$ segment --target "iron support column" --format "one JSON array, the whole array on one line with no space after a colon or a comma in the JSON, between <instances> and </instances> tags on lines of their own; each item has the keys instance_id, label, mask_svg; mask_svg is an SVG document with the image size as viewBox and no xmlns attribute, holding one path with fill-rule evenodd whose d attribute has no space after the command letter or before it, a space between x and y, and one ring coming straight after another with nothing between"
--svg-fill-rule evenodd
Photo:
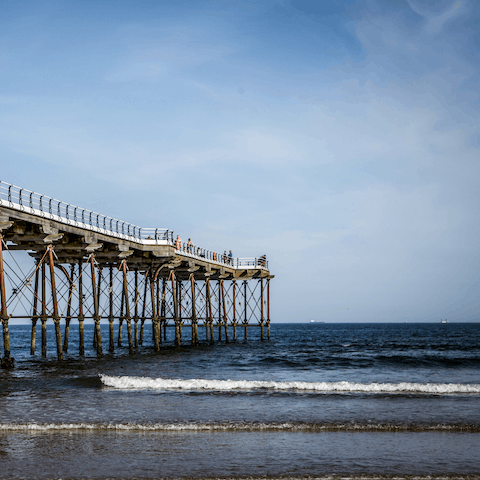
<instances>
[{"instance_id":1,"label":"iron support column","mask_svg":"<svg viewBox=\"0 0 480 480\"><path fill-rule=\"evenodd\" d=\"M261 306L261 316L260 320L261 328L261 341L265 340L264 339L264 288L263 279L260 279L260 286Z\"/></svg>"},{"instance_id":2,"label":"iron support column","mask_svg":"<svg viewBox=\"0 0 480 480\"><path fill-rule=\"evenodd\" d=\"M78 314L79 328L79 355L83 356L85 354L84 343L84 324L83 303L83 259L81 258L78 263L78 282L79 304Z\"/></svg>"},{"instance_id":3,"label":"iron support column","mask_svg":"<svg viewBox=\"0 0 480 480\"><path fill-rule=\"evenodd\" d=\"M244 336L246 341L248 339L247 326L248 328L247 308L247 283L248 282L244 281L244 327L245 331Z\"/></svg>"},{"instance_id":4,"label":"iron support column","mask_svg":"<svg viewBox=\"0 0 480 480\"><path fill-rule=\"evenodd\" d=\"M221 296L223 308L223 320L225 331L225 336L227 345L229 342L229 338L228 323L226 305L225 299L224 282L222 279L220 282Z\"/></svg>"},{"instance_id":5,"label":"iron support column","mask_svg":"<svg viewBox=\"0 0 480 480\"><path fill-rule=\"evenodd\" d=\"M36 327L39 316L38 315L39 283L40 267L38 259L36 263L35 280L34 290L33 307L32 323L31 336L31 355L35 355L36 331Z\"/></svg>"},{"instance_id":6,"label":"iron support column","mask_svg":"<svg viewBox=\"0 0 480 480\"><path fill-rule=\"evenodd\" d=\"M4 270L3 257L3 237L0 233L0 305L1 306L0 313L0 320L2 321L3 333L4 356L1 360L1 368L14 368L14 360L11 356L9 331L8 327L9 317L7 311L7 305Z\"/></svg>"},{"instance_id":7,"label":"iron support column","mask_svg":"<svg viewBox=\"0 0 480 480\"><path fill-rule=\"evenodd\" d=\"M91 271L91 275L92 289L94 309L94 313L93 317L95 325L95 331L94 336L96 339L97 357L103 357L101 334L100 326L99 305L99 301L97 288L96 284L95 273L95 269L94 256L95 255L91 254L90 259Z\"/></svg>"},{"instance_id":8,"label":"iron support column","mask_svg":"<svg viewBox=\"0 0 480 480\"><path fill-rule=\"evenodd\" d=\"M109 318L108 316L109 324L109 352L112 353L114 352L114 314L113 307L114 309L113 302L113 267L111 264L109 267Z\"/></svg>"},{"instance_id":9,"label":"iron support column","mask_svg":"<svg viewBox=\"0 0 480 480\"><path fill-rule=\"evenodd\" d=\"M42 312L41 316L42 330L42 357L47 357L47 323L46 300L46 268L45 261L42 261L41 271L42 277Z\"/></svg>"},{"instance_id":10,"label":"iron support column","mask_svg":"<svg viewBox=\"0 0 480 480\"><path fill-rule=\"evenodd\" d=\"M155 286L156 276L152 276L150 280L151 303L152 313L152 317L154 344L154 351L158 352L160 350L159 339L158 318L156 314Z\"/></svg>"},{"instance_id":11,"label":"iron support column","mask_svg":"<svg viewBox=\"0 0 480 480\"><path fill-rule=\"evenodd\" d=\"M60 318L58 314L58 309L57 294L55 282L55 276L53 254L53 249L52 245L48 245L48 254L50 270L51 290L52 294L53 308L53 319L55 326L56 339L57 347L57 354L58 360L63 360L63 349L61 335L60 322Z\"/></svg>"},{"instance_id":12,"label":"iron support column","mask_svg":"<svg viewBox=\"0 0 480 480\"><path fill-rule=\"evenodd\" d=\"M128 288L127 273L126 260L123 260L123 268L122 266L123 274L123 285L125 301L125 315L127 324L127 328L129 348L129 353L132 354L134 353L132 331L131 320L129 302L129 295Z\"/></svg>"}]
</instances>

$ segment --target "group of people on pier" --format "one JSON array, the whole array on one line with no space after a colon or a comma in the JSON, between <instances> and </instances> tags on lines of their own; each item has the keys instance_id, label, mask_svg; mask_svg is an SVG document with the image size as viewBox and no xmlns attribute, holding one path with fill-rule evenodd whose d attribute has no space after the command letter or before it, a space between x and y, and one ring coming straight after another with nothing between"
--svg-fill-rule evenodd
<instances>
[{"instance_id":1,"label":"group of people on pier","mask_svg":"<svg viewBox=\"0 0 480 480\"><path fill-rule=\"evenodd\" d=\"M222 262L229 265L233 265L233 257L232 250L229 250L229 253L225 250L223 254L222 254L201 248L194 245L190 238L185 242L177 235L175 242L175 246L176 250L183 251L197 256L210 259L215 261Z\"/></svg>"}]
</instances>

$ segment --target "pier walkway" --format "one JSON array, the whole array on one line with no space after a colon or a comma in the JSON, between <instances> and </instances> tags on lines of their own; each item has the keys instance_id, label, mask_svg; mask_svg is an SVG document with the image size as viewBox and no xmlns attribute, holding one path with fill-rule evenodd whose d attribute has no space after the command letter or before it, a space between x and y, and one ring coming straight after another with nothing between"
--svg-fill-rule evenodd
<instances>
[{"instance_id":1,"label":"pier walkway","mask_svg":"<svg viewBox=\"0 0 480 480\"><path fill-rule=\"evenodd\" d=\"M270 336L270 315L269 294L271 275L266 257L236 258L183 241L168 228L145 228L67 203L0 181L0 295L4 350L2 367L13 366L9 343L8 323L11 318L29 318L32 322L31 354L35 354L36 322L42 321L42 355L46 356L46 323L50 318L55 324L58 359L68 350L69 325L73 318L78 319L80 332L79 354L84 355L83 321L91 318L95 324L94 342L99 356L103 355L100 322L105 319L110 323L109 352L115 349L113 325L118 323L118 345L121 345L123 322L127 325L129 351L133 352L143 341L143 331L146 320L151 322L155 350L159 351L167 326L175 327L175 345L182 345L184 325L191 328L191 343L198 344L198 326L206 327L206 339L212 344L215 340L213 325L218 327L217 339L222 340L222 331L228 343L231 332L235 341L238 327L243 327L246 338L248 327L260 327L263 340L265 327ZM24 274L15 258L15 251L26 251L34 260L34 267ZM61 323L65 325L62 342Z\"/></svg>"}]
</instances>

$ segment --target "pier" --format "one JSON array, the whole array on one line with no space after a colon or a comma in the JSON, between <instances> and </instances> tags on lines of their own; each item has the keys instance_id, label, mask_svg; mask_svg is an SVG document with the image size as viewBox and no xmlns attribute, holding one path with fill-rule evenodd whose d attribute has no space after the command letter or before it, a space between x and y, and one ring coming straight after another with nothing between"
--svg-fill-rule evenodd
<instances>
[{"instance_id":1,"label":"pier","mask_svg":"<svg viewBox=\"0 0 480 480\"><path fill-rule=\"evenodd\" d=\"M126 327L129 353L133 353L142 344L148 325L155 351L160 351L165 341L167 328L175 328L175 345L179 347L184 343L199 344L199 327L204 329L207 343L236 341L239 334L247 340L249 327L259 328L261 340L270 339L270 281L272 277L266 257L236 258L183 241L168 228L144 228L79 207L0 181L0 317L3 329L3 344L2 369L14 366L14 356L10 350L9 319L30 319L32 324L30 354L35 355L37 344L37 322L41 321L41 356L47 356L47 322L54 322L57 357L60 361L69 348L69 332L74 320L79 330L78 355L85 355L84 321L92 320L95 325L93 343L100 358L106 350L111 353L124 341L123 328ZM31 258L31 267L27 272L16 259L16 251L26 251ZM108 348L101 334L100 322L109 322Z\"/></svg>"}]
</instances>

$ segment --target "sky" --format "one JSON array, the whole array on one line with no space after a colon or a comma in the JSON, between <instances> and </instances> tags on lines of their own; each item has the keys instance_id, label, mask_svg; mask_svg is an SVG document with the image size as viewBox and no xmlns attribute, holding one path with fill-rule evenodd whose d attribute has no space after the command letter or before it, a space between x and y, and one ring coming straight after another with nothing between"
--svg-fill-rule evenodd
<instances>
[{"instance_id":1,"label":"sky","mask_svg":"<svg viewBox=\"0 0 480 480\"><path fill-rule=\"evenodd\" d=\"M0 180L145 227L165 227L203 247L244 257L267 255L271 272L271 322L427 322L480 320L479 242L480 180L480 4L472 0L333 0L326 2L303 0L215 0L53 1L0 0Z\"/></svg>"}]
</instances>

